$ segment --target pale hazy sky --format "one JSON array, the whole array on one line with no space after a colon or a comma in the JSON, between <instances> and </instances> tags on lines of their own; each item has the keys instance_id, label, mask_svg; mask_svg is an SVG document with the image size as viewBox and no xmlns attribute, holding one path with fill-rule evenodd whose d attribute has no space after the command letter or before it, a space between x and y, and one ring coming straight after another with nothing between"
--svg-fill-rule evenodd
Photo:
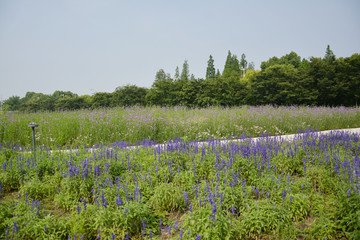
<instances>
[{"instance_id":1,"label":"pale hazy sky","mask_svg":"<svg viewBox=\"0 0 360 240\"><path fill-rule=\"evenodd\" d=\"M113 92L116 87L131 84L143 87L151 87L157 71L162 68L173 76L176 66L182 67L184 60L188 60L190 71L198 78L204 78L208 59L210 54L214 57L216 67L222 72L228 50L240 57L242 53L259 68L260 63L274 56L280 57L292 51L304 58L315 57L323 57L328 43L337 57L348 57L355 53L360 53L360 1L356 0L272 0L253 1L207 0L149 1L99 0L0 0L0 100L15 95L23 97L27 91L32 91L50 94L57 90L71 91L80 95L98 92Z\"/></svg>"}]
</instances>

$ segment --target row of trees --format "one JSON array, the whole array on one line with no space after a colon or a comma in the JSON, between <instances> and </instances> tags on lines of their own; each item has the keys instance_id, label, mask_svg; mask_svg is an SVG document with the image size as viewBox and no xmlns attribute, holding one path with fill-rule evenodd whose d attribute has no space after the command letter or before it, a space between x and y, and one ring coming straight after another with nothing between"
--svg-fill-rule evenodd
<instances>
[{"instance_id":1,"label":"row of trees","mask_svg":"<svg viewBox=\"0 0 360 240\"><path fill-rule=\"evenodd\" d=\"M205 79L200 79L190 74L188 61L184 62L181 73L177 66L173 77L162 69L156 73L154 83L150 89L129 85L119 87L112 93L99 92L91 96L87 95L80 96L68 91L56 91L51 95L29 92L22 98L14 96L4 101L3 109L7 110L36 111L69 110L89 108L142 105L151 105L168 106L183 105L191 107L203 107L211 105L236 106L245 104L254 105L272 104L277 105L299 105L354 106L360 102L360 55L356 53L346 58L336 58L328 45L324 58L317 58L303 59L294 52L285 55L279 58L275 57L261 63L261 70L254 70L254 63L248 64L245 54L242 54L240 60L229 51L223 71L215 70L213 57L210 55L207 66Z\"/></svg>"}]
</instances>

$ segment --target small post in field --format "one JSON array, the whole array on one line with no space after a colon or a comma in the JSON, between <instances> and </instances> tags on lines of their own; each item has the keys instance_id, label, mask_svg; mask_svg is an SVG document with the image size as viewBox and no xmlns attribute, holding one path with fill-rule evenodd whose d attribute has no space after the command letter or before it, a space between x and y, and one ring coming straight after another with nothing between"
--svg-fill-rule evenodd
<instances>
[{"instance_id":1,"label":"small post in field","mask_svg":"<svg viewBox=\"0 0 360 240\"><path fill-rule=\"evenodd\" d=\"M27 126L32 128L33 142L33 148L34 156L34 160L36 159L36 155L35 140L35 128L38 127L38 124L34 123L36 122L32 122Z\"/></svg>"}]
</instances>

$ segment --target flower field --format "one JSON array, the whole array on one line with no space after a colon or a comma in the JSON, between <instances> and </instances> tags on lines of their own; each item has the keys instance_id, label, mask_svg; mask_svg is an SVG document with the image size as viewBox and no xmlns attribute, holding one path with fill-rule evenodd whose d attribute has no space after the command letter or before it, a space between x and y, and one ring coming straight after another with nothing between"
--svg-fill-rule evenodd
<instances>
[{"instance_id":1,"label":"flower field","mask_svg":"<svg viewBox=\"0 0 360 240\"><path fill-rule=\"evenodd\" d=\"M359 108L309 108L303 107L273 108L262 107L191 109L179 108L175 109L149 108L109 109L97 113L88 111L32 114L25 115L13 114L2 120L2 148L0 152L0 239L333 239L360 239L360 136L340 131L322 135L305 128L322 129L357 127L356 120L359 124ZM28 150L20 150L14 146L31 146L30 130L27 126L31 120L41 125L37 131L40 135L37 140L42 145L37 151L36 160ZM254 141L246 136L293 133L300 129L305 131L292 142L266 137L261 141ZM243 138L242 142L228 142L224 144L218 140L230 137ZM48 148L63 148L67 146L80 145L71 151L52 151ZM99 147L92 152L87 148L95 144ZM61 132L65 130L62 143L58 141ZM129 144L138 144L138 148L128 148ZM155 146L154 140L167 143ZM200 144L196 139L209 139ZM71 135L85 141L72 140ZM133 129L133 135L123 135ZM196 135L203 132L209 135Z\"/></svg>"},{"instance_id":2,"label":"flower field","mask_svg":"<svg viewBox=\"0 0 360 240\"><path fill-rule=\"evenodd\" d=\"M212 107L203 109L180 107L163 108L157 107L137 107L57 112L31 113L27 114L19 113L6 113L0 115L0 144L6 144L12 146L31 146L31 129L27 126L31 122L35 122L40 125L36 130L37 144L55 149L65 147L88 146L100 144L109 144L121 140L131 144L137 144L145 139L149 139L162 143L177 138L189 140L205 140L215 138L219 139L236 138L244 135L251 136L259 136L265 134L277 135L295 133L309 129L324 130L360 127L360 108L338 107L334 108L324 107L300 107L244 106L231 108Z\"/></svg>"}]
</instances>

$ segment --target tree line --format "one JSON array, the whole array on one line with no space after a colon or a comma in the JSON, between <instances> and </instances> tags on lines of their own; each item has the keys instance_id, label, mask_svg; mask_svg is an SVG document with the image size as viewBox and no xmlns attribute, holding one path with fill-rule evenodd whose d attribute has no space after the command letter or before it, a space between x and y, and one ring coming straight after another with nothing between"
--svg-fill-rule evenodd
<instances>
[{"instance_id":1,"label":"tree line","mask_svg":"<svg viewBox=\"0 0 360 240\"><path fill-rule=\"evenodd\" d=\"M177 66L173 77L162 69L155 74L155 80L150 88L139 87L135 85L127 85L116 88L113 93L100 92L90 95L79 96L69 91L56 91L50 95L32 92L27 92L23 98L13 96L3 102L2 106L3 110L14 111L39 111L72 110L87 108L94 108L138 105L143 106L155 105L160 106L172 106L181 105L191 107L203 107L216 105L225 106L254 105L307 105L330 106L357 106L360 101L360 55L356 53L349 57L343 58L337 58L328 45L324 57L312 57L308 59L302 58L293 51L279 58L274 56L260 65L261 70L254 70L254 64L247 61L245 54L241 55L240 59L229 51L226 60L223 71L220 73L219 69L214 69L214 58L210 55L207 65L205 78L197 78L192 74L190 74L188 61L184 61L181 72Z\"/></svg>"}]
</instances>

